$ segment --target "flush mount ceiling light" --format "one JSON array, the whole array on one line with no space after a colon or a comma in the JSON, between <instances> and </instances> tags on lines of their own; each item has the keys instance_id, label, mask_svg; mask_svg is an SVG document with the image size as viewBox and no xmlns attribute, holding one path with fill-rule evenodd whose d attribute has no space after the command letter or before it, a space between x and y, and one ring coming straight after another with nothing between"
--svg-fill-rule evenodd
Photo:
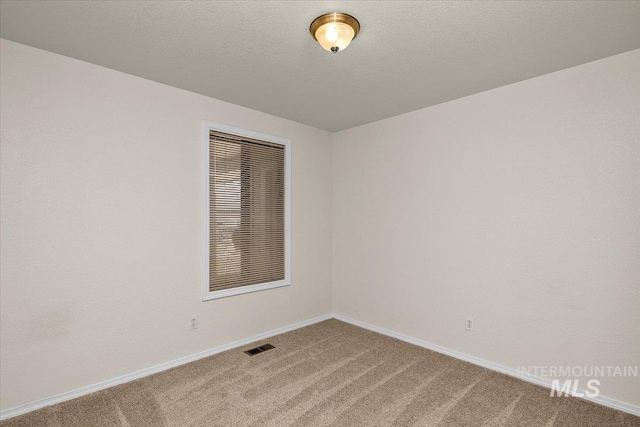
<instances>
[{"instance_id":1,"label":"flush mount ceiling light","mask_svg":"<svg viewBox=\"0 0 640 427\"><path fill-rule=\"evenodd\" d=\"M319 44L326 50L336 53L340 50L344 50L357 35L360 30L360 24L353 16L342 13L329 13L316 18L311 24L310 29L310 33Z\"/></svg>"}]
</instances>

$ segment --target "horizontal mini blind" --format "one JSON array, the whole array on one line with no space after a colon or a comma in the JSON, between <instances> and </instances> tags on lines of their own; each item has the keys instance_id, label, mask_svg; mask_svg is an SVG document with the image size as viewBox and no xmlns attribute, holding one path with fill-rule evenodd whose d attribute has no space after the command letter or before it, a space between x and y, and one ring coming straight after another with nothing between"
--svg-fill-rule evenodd
<instances>
[{"instance_id":1,"label":"horizontal mini blind","mask_svg":"<svg viewBox=\"0 0 640 427\"><path fill-rule=\"evenodd\" d=\"M215 291L281 280L285 279L285 146L210 130L209 145L209 219L210 225L209 248L209 291Z\"/></svg>"}]
</instances>

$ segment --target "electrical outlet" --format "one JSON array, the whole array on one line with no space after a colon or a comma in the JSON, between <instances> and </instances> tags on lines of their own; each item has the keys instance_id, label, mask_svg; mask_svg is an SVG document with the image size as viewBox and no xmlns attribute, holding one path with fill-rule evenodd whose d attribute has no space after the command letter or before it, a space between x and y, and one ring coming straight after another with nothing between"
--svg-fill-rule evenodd
<instances>
[{"instance_id":1,"label":"electrical outlet","mask_svg":"<svg viewBox=\"0 0 640 427\"><path fill-rule=\"evenodd\" d=\"M192 330L197 329L198 325L198 319L197 315L193 315L190 320L190 328L188 329Z\"/></svg>"},{"instance_id":2,"label":"electrical outlet","mask_svg":"<svg viewBox=\"0 0 640 427\"><path fill-rule=\"evenodd\" d=\"M467 317L466 320L466 330L470 331L474 331L474 319L470 317Z\"/></svg>"}]
</instances>

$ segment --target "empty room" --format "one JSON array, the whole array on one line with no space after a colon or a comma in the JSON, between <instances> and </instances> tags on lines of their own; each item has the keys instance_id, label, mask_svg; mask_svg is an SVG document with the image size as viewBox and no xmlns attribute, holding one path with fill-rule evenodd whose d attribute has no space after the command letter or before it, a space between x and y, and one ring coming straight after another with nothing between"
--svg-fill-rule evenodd
<instances>
[{"instance_id":1,"label":"empty room","mask_svg":"<svg viewBox=\"0 0 640 427\"><path fill-rule=\"evenodd\" d=\"M349 426L607 427L640 425L640 1L0 1L0 267L0 427Z\"/></svg>"}]
</instances>

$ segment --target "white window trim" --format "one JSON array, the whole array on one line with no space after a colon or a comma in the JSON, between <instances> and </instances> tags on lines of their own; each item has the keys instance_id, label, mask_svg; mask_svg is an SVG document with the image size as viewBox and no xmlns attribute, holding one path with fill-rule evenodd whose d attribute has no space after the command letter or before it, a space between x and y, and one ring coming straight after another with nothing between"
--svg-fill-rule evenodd
<instances>
[{"instance_id":1,"label":"white window trim","mask_svg":"<svg viewBox=\"0 0 640 427\"><path fill-rule=\"evenodd\" d=\"M291 140L208 121L202 120L202 159L201 166L202 222L202 297L204 301L253 292L291 285ZM210 130L218 131L268 142L283 145L285 149L285 216L284 220L285 246L285 276L284 280L275 281L210 292L209 287L209 239L210 235L209 222L209 146Z\"/></svg>"}]
</instances>

